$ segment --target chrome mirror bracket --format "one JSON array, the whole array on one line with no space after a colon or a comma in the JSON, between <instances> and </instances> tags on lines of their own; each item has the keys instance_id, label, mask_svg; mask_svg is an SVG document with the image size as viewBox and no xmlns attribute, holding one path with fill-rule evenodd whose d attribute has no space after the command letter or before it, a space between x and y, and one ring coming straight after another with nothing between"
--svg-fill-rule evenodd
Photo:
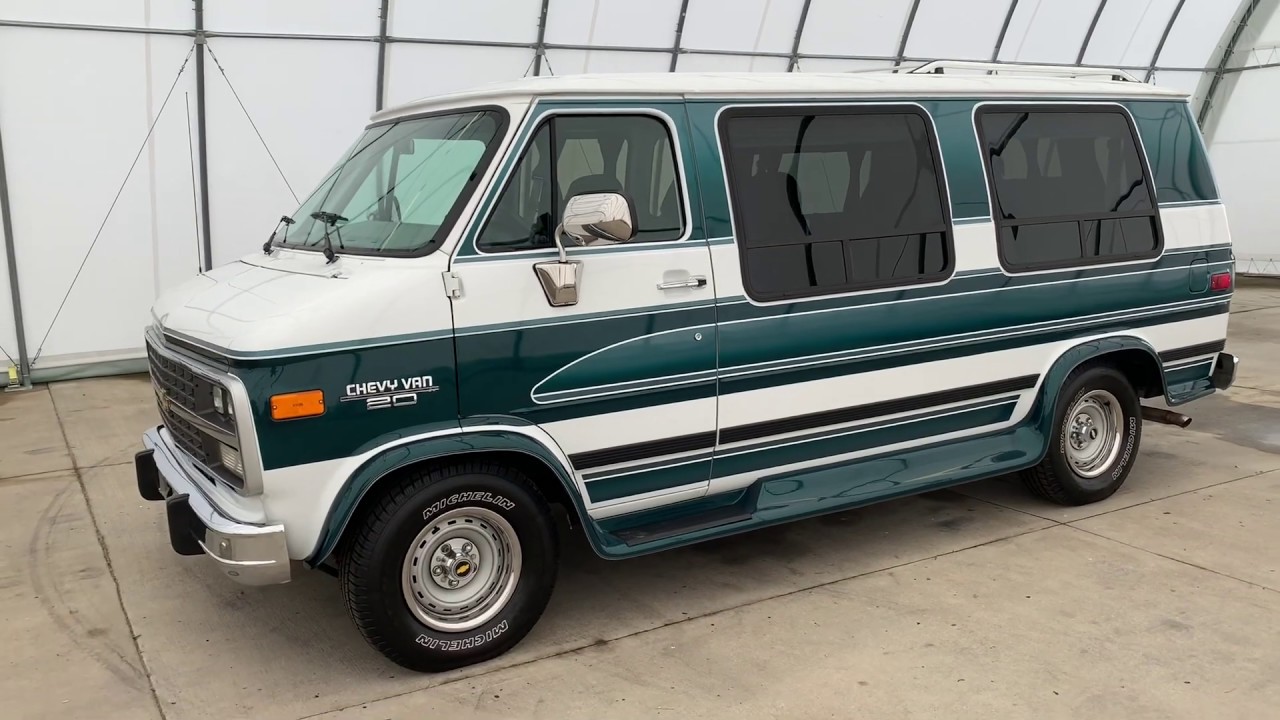
<instances>
[{"instance_id":1,"label":"chrome mirror bracket","mask_svg":"<svg viewBox=\"0 0 1280 720\"><path fill-rule=\"evenodd\" d=\"M582 266L581 261L569 261L563 239L564 225L558 225L553 234L558 251L558 260L535 263L534 270L550 305L554 307L575 305L578 301L578 290Z\"/></svg>"},{"instance_id":2,"label":"chrome mirror bracket","mask_svg":"<svg viewBox=\"0 0 1280 720\"><path fill-rule=\"evenodd\" d=\"M536 263L534 268L548 302L552 307L568 306L577 304L578 300L582 265L581 261L569 261L551 261Z\"/></svg>"}]
</instances>

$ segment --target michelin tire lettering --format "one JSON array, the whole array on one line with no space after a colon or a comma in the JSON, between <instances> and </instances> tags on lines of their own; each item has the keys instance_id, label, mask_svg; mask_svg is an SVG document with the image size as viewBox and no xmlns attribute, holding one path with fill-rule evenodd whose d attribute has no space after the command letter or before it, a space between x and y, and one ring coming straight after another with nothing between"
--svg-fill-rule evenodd
<instances>
[{"instance_id":1,"label":"michelin tire lettering","mask_svg":"<svg viewBox=\"0 0 1280 720\"><path fill-rule=\"evenodd\" d=\"M433 504L424 510L422 516L424 520L428 519L433 515L448 507L464 502L483 503L494 505L504 510L512 510L516 504L505 497L487 492L459 492Z\"/></svg>"},{"instance_id":2,"label":"michelin tire lettering","mask_svg":"<svg viewBox=\"0 0 1280 720\"><path fill-rule=\"evenodd\" d=\"M416 642L427 649L444 651L449 652L470 649L479 646L496 638L506 632L508 628L508 622L504 620L495 626L481 634L459 640L444 641L421 634L417 637Z\"/></svg>"},{"instance_id":3,"label":"michelin tire lettering","mask_svg":"<svg viewBox=\"0 0 1280 720\"><path fill-rule=\"evenodd\" d=\"M1130 416L1128 424L1127 441L1125 449L1123 454L1111 475L1113 480L1117 479L1124 470L1128 463L1132 453L1137 429L1137 418Z\"/></svg>"}]
</instances>

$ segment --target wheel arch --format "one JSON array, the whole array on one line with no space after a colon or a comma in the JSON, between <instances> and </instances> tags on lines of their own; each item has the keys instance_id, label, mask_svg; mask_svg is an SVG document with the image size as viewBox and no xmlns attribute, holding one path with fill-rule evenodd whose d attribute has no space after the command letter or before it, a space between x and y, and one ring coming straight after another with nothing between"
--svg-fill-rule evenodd
<instances>
[{"instance_id":1,"label":"wheel arch","mask_svg":"<svg viewBox=\"0 0 1280 720\"><path fill-rule=\"evenodd\" d=\"M600 546L571 473L559 455L537 439L514 429L465 430L455 435L428 438L384 449L360 465L346 480L331 504L316 547L306 561L308 566L317 567L330 558L357 513L406 471L428 464L435 465L464 460L486 459L514 467L529 476L549 503L563 505L566 511L582 525L594 548Z\"/></svg>"},{"instance_id":2,"label":"wheel arch","mask_svg":"<svg viewBox=\"0 0 1280 720\"><path fill-rule=\"evenodd\" d=\"M1123 335L1090 340L1074 346L1059 354L1045 374L1036 402L1031 412L1031 423L1040 433L1044 441L1037 462L1042 459L1052 441L1054 409L1067 378L1077 369L1087 364L1104 363L1113 366L1127 378L1141 399L1167 395L1164 375L1158 353L1148 341L1137 336Z\"/></svg>"}]
</instances>

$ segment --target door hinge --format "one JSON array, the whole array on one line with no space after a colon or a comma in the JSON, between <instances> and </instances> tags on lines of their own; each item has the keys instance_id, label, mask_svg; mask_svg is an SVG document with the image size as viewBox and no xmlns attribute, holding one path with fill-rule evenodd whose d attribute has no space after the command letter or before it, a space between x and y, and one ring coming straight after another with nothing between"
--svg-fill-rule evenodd
<instances>
[{"instance_id":1,"label":"door hinge","mask_svg":"<svg viewBox=\"0 0 1280 720\"><path fill-rule=\"evenodd\" d=\"M455 273L451 271L442 272L442 277L446 294L450 299L458 299L462 297L462 282L460 277Z\"/></svg>"}]
</instances>

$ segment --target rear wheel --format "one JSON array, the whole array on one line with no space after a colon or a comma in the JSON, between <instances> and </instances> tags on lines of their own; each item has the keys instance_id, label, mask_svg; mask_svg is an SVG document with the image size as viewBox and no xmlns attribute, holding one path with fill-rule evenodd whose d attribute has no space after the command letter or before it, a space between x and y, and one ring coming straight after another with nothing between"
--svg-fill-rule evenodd
<instances>
[{"instance_id":1,"label":"rear wheel","mask_svg":"<svg viewBox=\"0 0 1280 720\"><path fill-rule=\"evenodd\" d=\"M1062 505L1082 505L1100 501L1112 495L1121 487L1130 471L1140 443L1142 428L1140 404L1136 393L1126 377L1114 368L1103 366L1090 366L1075 371L1068 378L1060 394L1055 414L1053 443L1040 464L1022 473L1025 484L1040 496Z\"/></svg>"},{"instance_id":2,"label":"rear wheel","mask_svg":"<svg viewBox=\"0 0 1280 720\"><path fill-rule=\"evenodd\" d=\"M478 463L466 463L421 471L409 476L358 519L341 558L340 579L349 613L368 642L391 660L414 671L443 671L487 660L506 652L523 638L542 615L554 585L558 553L554 524L546 503L528 477L507 467Z\"/></svg>"}]
</instances>

